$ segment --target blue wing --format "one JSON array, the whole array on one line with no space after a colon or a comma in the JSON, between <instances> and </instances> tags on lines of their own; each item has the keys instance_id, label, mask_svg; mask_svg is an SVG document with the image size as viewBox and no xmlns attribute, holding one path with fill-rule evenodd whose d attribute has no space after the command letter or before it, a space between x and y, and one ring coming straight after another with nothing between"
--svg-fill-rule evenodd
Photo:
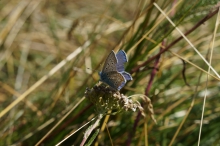
<instances>
[{"instance_id":1,"label":"blue wing","mask_svg":"<svg viewBox=\"0 0 220 146\"><path fill-rule=\"evenodd\" d=\"M126 80L126 81L133 80L132 76L128 73L127 72L123 72L122 74Z\"/></svg>"},{"instance_id":2,"label":"blue wing","mask_svg":"<svg viewBox=\"0 0 220 146\"><path fill-rule=\"evenodd\" d=\"M125 79L125 82L124 80L118 88L118 90L119 90L124 87L127 81L132 80L133 80L131 75L129 73L125 72L122 73L122 74Z\"/></svg>"},{"instance_id":3,"label":"blue wing","mask_svg":"<svg viewBox=\"0 0 220 146\"><path fill-rule=\"evenodd\" d=\"M126 80L122 73L120 73L116 71L110 71L112 72L104 73L99 73L100 75L101 81L107 84L111 87L115 89L115 90L119 90L121 89L120 86L124 81L126 84Z\"/></svg>"},{"instance_id":4,"label":"blue wing","mask_svg":"<svg viewBox=\"0 0 220 146\"><path fill-rule=\"evenodd\" d=\"M117 71L119 72L123 72L125 70L124 67L124 63L128 62L127 56L125 52L122 50L121 50L116 54L117 62L118 60L116 67L117 65Z\"/></svg>"},{"instance_id":5,"label":"blue wing","mask_svg":"<svg viewBox=\"0 0 220 146\"><path fill-rule=\"evenodd\" d=\"M119 89L123 88L126 83L127 82L122 82L120 86L119 85L118 90L121 90Z\"/></svg>"},{"instance_id":6,"label":"blue wing","mask_svg":"<svg viewBox=\"0 0 220 146\"><path fill-rule=\"evenodd\" d=\"M122 50L121 50L115 55L114 51L111 52L107 58L103 67L102 71L100 73L99 71L100 79L100 80L116 90L119 90L124 87L127 81L132 80L132 78L130 74L126 72L125 71L124 64L128 61L126 53Z\"/></svg>"}]
</instances>

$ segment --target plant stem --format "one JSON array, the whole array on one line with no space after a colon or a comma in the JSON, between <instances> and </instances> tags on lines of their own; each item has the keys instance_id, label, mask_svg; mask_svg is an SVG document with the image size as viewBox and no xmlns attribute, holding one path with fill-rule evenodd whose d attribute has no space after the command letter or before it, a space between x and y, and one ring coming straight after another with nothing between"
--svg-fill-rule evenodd
<instances>
[{"instance_id":1,"label":"plant stem","mask_svg":"<svg viewBox=\"0 0 220 146\"><path fill-rule=\"evenodd\" d=\"M99 115L96 121L92 126L87 129L85 133L82 141L80 145L80 146L84 146L85 143L88 138L92 132L96 127L98 127L99 124L101 119L102 119L103 115L104 114L99 114Z\"/></svg>"},{"instance_id":2,"label":"plant stem","mask_svg":"<svg viewBox=\"0 0 220 146\"><path fill-rule=\"evenodd\" d=\"M139 69L140 68L145 66L149 63L155 59L163 53L167 51L174 45L182 39L183 39L183 36L181 36L175 40L169 45L161 51L156 55L148 59L148 60L141 64L133 68L130 73L132 74L133 73L138 71ZM208 14L194 26L184 34L186 36L192 32L206 21L213 17L216 13L217 15L218 9L220 7L217 7L215 11L212 11Z\"/></svg>"},{"instance_id":3,"label":"plant stem","mask_svg":"<svg viewBox=\"0 0 220 146\"><path fill-rule=\"evenodd\" d=\"M146 97L149 93L151 87L153 83L153 80L156 74L158 65L159 64L160 56L160 54L156 59L155 61L154 68L151 73L151 75L147 86L145 92ZM126 143L127 146L130 146L132 139L132 138L135 133L136 129L138 125L138 123L140 120L141 116L141 112L139 111L137 116L135 120L135 122L133 126L132 132L130 132ZM165 44L164 40L162 43L162 45L160 51L161 52L162 52ZM143 105L143 102L140 104Z\"/></svg>"}]
</instances>

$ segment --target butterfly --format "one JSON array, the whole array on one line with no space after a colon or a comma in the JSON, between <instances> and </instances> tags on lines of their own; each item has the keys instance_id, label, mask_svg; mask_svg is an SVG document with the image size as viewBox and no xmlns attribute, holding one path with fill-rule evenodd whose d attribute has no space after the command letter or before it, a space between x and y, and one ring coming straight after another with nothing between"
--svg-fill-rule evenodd
<instances>
[{"instance_id":1,"label":"butterfly","mask_svg":"<svg viewBox=\"0 0 220 146\"><path fill-rule=\"evenodd\" d=\"M117 54L112 50L110 54L108 56L104 64L103 68L101 72L99 72L100 77L100 81L101 81L107 84L111 87L116 90L120 90L123 86L124 87L127 81L132 80L132 78L130 74L126 72L125 73L124 63L128 62L127 56L125 52L122 50L120 50Z\"/></svg>"}]
</instances>

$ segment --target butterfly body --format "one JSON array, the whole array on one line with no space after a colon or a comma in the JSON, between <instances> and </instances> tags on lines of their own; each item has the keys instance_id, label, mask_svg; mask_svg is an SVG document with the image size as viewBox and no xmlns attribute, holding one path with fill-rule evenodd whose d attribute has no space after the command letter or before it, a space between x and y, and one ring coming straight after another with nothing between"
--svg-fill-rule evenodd
<instances>
[{"instance_id":1,"label":"butterfly body","mask_svg":"<svg viewBox=\"0 0 220 146\"><path fill-rule=\"evenodd\" d=\"M101 81L107 84L111 87L116 90L120 90L124 86L127 81L132 80L132 78L130 74L126 72L125 71L124 67L124 63L128 62L127 56L125 52L122 50L120 50L116 55L113 50L111 52L107 58L103 67L102 71L99 73L100 77L100 81Z\"/></svg>"}]
</instances>

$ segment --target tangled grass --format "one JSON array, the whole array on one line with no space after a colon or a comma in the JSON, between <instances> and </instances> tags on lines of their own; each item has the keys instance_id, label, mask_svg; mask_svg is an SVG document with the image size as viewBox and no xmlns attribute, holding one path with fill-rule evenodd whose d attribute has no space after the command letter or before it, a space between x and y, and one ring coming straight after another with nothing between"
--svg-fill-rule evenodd
<instances>
[{"instance_id":1,"label":"tangled grass","mask_svg":"<svg viewBox=\"0 0 220 146\"><path fill-rule=\"evenodd\" d=\"M220 4L217 0L183 1L170 0L166 1L97 1L72 1L68 0L56 1L31 0L13 1L0 0L0 7L0 87L0 145L81 145L126 145L204 145L220 145L219 113L220 109L219 86L220 77L219 55L219 10ZM123 49L128 55L129 61L126 66L126 71L132 74L133 80L127 83L125 87L118 93L109 92L110 88L96 85L100 80L96 70L100 70L107 55L112 50L117 51ZM101 95L107 99L100 102L107 105L99 104L100 92L88 95L97 88L102 91L104 87L108 91ZM134 96L142 94L142 99ZM114 97L120 99L113 102Z\"/></svg>"}]
</instances>

